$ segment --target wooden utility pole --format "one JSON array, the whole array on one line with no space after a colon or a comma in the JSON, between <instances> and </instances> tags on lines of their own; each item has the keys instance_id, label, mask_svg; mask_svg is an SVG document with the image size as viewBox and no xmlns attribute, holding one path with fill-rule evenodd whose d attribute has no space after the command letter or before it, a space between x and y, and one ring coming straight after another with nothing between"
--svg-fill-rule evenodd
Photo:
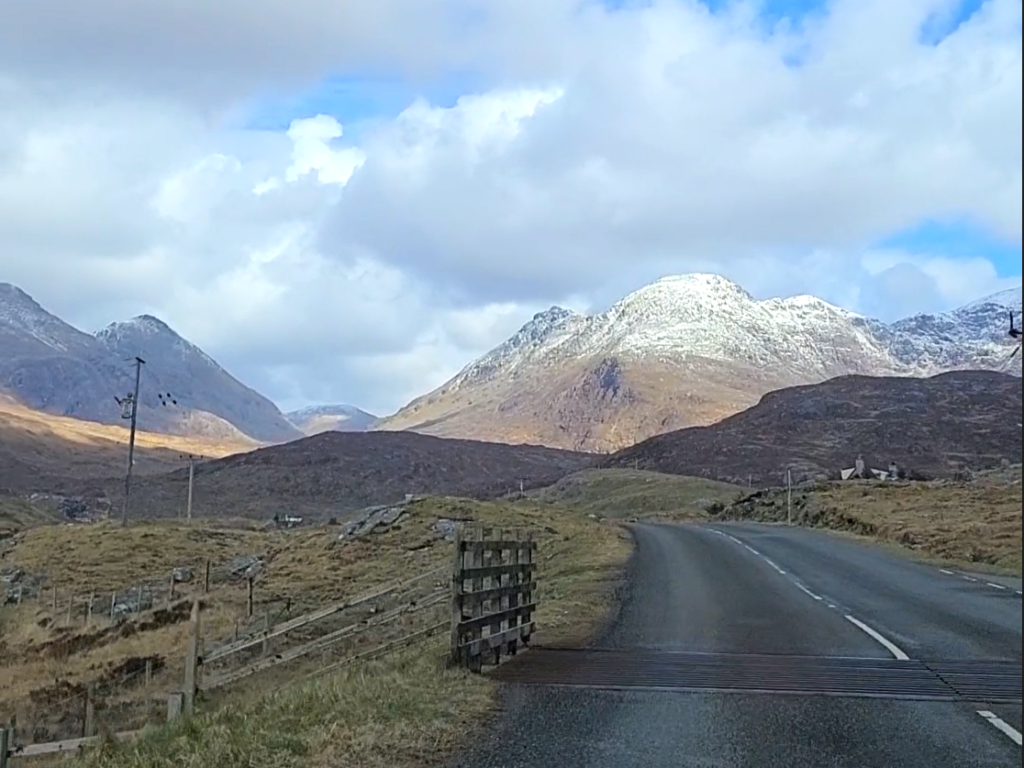
<instances>
[{"instance_id":1,"label":"wooden utility pole","mask_svg":"<svg viewBox=\"0 0 1024 768\"><path fill-rule=\"evenodd\" d=\"M134 459L134 452L137 424L138 401L141 376L141 368L145 361L139 357L135 357L135 380L134 393L131 400L128 464L125 481L125 495L122 513L122 525L127 527L130 503L131 481Z\"/></svg>"},{"instance_id":2,"label":"wooden utility pole","mask_svg":"<svg viewBox=\"0 0 1024 768\"><path fill-rule=\"evenodd\" d=\"M792 526L792 478L791 469L787 469L787 524Z\"/></svg>"},{"instance_id":3,"label":"wooden utility pole","mask_svg":"<svg viewBox=\"0 0 1024 768\"><path fill-rule=\"evenodd\" d=\"M186 514L187 523L191 523L192 517L193 496L194 474L194 456L189 455L189 469L188 488Z\"/></svg>"}]
</instances>

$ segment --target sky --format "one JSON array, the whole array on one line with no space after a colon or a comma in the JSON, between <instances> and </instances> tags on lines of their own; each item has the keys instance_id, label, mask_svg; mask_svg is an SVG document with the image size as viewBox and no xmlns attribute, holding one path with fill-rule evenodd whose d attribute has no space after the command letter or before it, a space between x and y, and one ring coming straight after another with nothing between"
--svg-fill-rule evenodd
<instances>
[{"instance_id":1,"label":"sky","mask_svg":"<svg viewBox=\"0 0 1024 768\"><path fill-rule=\"evenodd\" d=\"M760 298L810 293L849 309L884 319L951 308L1021 282L1022 136L1022 5L1020 0L768 0L759 3L716 0L196 0L8 0L0 4L0 279L20 286L51 311L87 331L143 313L156 314L246 382L287 408L342 401L385 414L436 386L551 304L595 312L660 276L696 271L723 273Z\"/></svg>"}]
</instances>

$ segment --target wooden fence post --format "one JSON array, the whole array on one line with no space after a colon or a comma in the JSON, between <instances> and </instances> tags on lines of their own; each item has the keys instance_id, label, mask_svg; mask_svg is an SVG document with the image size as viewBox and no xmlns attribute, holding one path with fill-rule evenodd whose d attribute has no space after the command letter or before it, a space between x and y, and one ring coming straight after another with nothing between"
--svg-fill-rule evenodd
<instances>
[{"instance_id":1,"label":"wooden fence post","mask_svg":"<svg viewBox=\"0 0 1024 768\"><path fill-rule=\"evenodd\" d=\"M5 726L0 728L0 768L7 768L10 748L11 737L11 733Z\"/></svg>"},{"instance_id":2,"label":"wooden fence post","mask_svg":"<svg viewBox=\"0 0 1024 768\"><path fill-rule=\"evenodd\" d=\"M136 614L140 614L142 611L143 587L141 583L138 588L137 596L137 600L136 607L137 607Z\"/></svg>"},{"instance_id":3,"label":"wooden fence post","mask_svg":"<svg viewBox=\"0 0 1024 768\"><path fill-rule=\"evenodd\" d=\"M254 579L251 575L247 580L247 612L246 614L247 618L252 618L254 611Z\"/></svg>"},{"instance_id":4,"label":"wooden fence post","mask_svg":"<svg viewBox=\"0 0 1024 768\"><path fill-rule=\"evenodd\" d=\"M72 624L73 618L74 597L72 594L69 598L67 614L66 620L68 625Z\"/></svg>"},{"instance_id":5,"label":"wooden fence post","mask_svg":"<svg viewBox=\"0 0 1024 768\"><path fill-rule=\"evenodd\" d=\"M85 698L85 703L83 723L83 737L89 737L94 735L95 731L95 704L94 700L95 692L94 686L91 684L86 687Z\"/></svg>"},{"instance_id":6,"label":"wooden fence post","mask_svg":"<svg viewBox=\"0 0 1024 768\"><path fill-rule=\"evenodd\" d=\"M265 633L269 633L271 626L271 619L269 610L264 613L264 620L263 624ZM269 639L264 639L261 648L261 655L266 656L269 651Z\"/></svg>"},{"instance_id":7,"label":"wooden fence post","mask_svg":"<svg viewBox=\"0 0 1024 768\"><path fill-rule=\"evenodd\" d=\"M89 597L86 612L86 618L85 623L87 627L91 624L92 620L93 604L95 598L95 594L93 592Z\"/></svg>"},{"instance_id":8,"label":"wooden fence post","mask_svg":"<svg viewBox=\"0 0 1024 768\"><path fill-rule=\"evenodd\" d=\"M463 540L462 527L458 526L456 531L455 544L455 555L453 567L451 592L452 600L450 664L455 665L462 663L460 648L461 648L461 637L460 626L463 616L463 602L462 597L464 589L463 574L465 551Z\"/></svg>"},{"instance_id":9,"label":"wooden fence post","mask_svg":"<svg viewBox=\"0 0 1024 768\"><path fill-rule=\"evenodd\" d=\"M111 597L111 601L109 618L112 623L115 617L116 597L116 592L114 592Z\"/></svg>"},{"instance_id":10,"label":"wooden fence post","mask_svg":"<svg viewBox=\"0 0 1024 768\"><path fill-rule=\"evenodd\" d=\"M52 600L51 609L55 615L57 608L57 587L54 585L52 588Z\"/></svg>"},{"instance_id":11,"label":"wooden fence post","mask_svg":"<svg viewBox=\"0 0 1024 768\"><path fill-rule=\"evenodd\" d=\"M173 571L172 571L169 582L168 599L168 604L172 603L175 597L175 575Z\"/></svg>"},{"instance_id":12,"label":"wooden fence post","mask_svg":"<svg viewBox=\"0 0 1024 768\"><path fill-rule=\"evenodd\" d=\"M174 721L182 714L184 694L180 692L173 692L168 695L167 702L167 722L169 723Z\"/></svg>"},{"instance_id":13,"label":"wooden fence post","mask_svg":"<svg viewBox=\"0 0 1024 768\"><path fill-rule=\"evenodd\" d=\"M194 598L192 605L190 617L190 629L188 649L188 653L185 663L185 672L183 706L184 713L190 715L194 712L194 704L198 681L199 651L200 619L200 603L199 598Z\"/></svg>"},{"instance_id":14,"label":"wooden fence post","mask_svg":"<svg viewBox=\"0 0 1024 768\"><path fill-rule=\"evenodd\" d=\"M208 593L210 591L211 581L211 562L208 558L205 563L204 593Z\"/></svg>"}]
</instances>

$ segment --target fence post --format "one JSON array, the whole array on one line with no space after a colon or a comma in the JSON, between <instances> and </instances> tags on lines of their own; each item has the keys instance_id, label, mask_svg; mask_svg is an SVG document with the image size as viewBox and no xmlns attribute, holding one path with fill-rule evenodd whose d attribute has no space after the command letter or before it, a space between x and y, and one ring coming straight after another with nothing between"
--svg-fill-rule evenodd
<instances>
[{"instance_id":1,"label":"fence post","mask_svg":"<svg viewBox=\"0 0 1024 768\"><path fill-rule=\"evenodd\" d=\"M52 588L52 600L51 609L55 615L57 608L57 588L55 584Z\"/></svg>"},{"instance_id":2,"label":"fence post","mask_svg":"<svg viewBox=\"0 0 1024 768\"><path fill-rule=\"evenodd\" d=\"M208 558L205 563L204 593L208 593L210 591L211 579L211 562Z\"/></svg>"},{"instance_id":3,"label":"fence post","mask_svg":"<svg viewBox=\"0 0 1024 768\"><path fill-rule=\"evenodd\" d=\"M175 597L175 575L173 571L170 576L168 598L168 604L172 603Z\"/></svg>"},{"instance_id":4,"label":"fence post","mask_svg":"<svg viewBox=\"0 0 1024 768\"><path fill-rule=\"evenodd\" d=\"M91 684L86 687L85 698L85 705L83 723L83 737L89 737L94 735L95 727L95 714L94 691L94 686Z\"/></svg>"},{"instance_id":5,"label":"fence post","mask_svg":"<svg viewBox=\"0 0 1024 768\"><path fill-rule=\"evenodd\" d=\"M183 704L184 694L180 692L173 692L168 695L167 702L167 722L170 723L177 719L181 715L183 708Z\"/></svg>"},{"instance_id":6,"label":"fence post","mask_svg":"<svg viewBox=\"0 0 1024 768\"><path fill-rule=\"evenodd\" d=\"M267 610L264 615L264 620L263 625L265 633L269 633L271 626L270 610ZM261 649L261 655L266 656L269 651L269 639L264 639Z\"/></svg>"},{"instance_id":7,"label":"fence post","mask_svg":"<svg viewBox=\"0 0 1024 768\"><path fill-rule=\"evenodd\" d=\"M194 598L192 605L190 617L190 629L188 649L188 653L185 663L185 676L183 696L183 711L190 716L194 710L194 704L197 685L199 658L200 612L200 605L199 598Z\"/></svg>"},{"instance_id":8,"label":"fence post","mask_svg":"<svg viewBox=\"0 0 1024 768\"><path fill-rule=\"evenodd\" d=\"M11 732L4 726L0 728L0 768L7 768L10 748L11 736Z\"/></svg>"},{"instance_id":9,"label":"fence post","mask_svg":"<svg viewBox=\"0 0 1024 768\"><path fill-rule=\"evenodd\" d=\"M247 618L252 618L254 611L254 577L250 576L247 580Z\"/></svg>"},{"instance_id":10,"label":"fence post","mask_svg":"<svg viewBox=\"0 0 1024 768\"><path fill-rule=\"evenodd\" d=\"M117 594L114 592L111 597L110 613L109 617L111 622L113 622L115 613L116 602L116 598Z\"/></svg>"},{"instance_id":11,"label":"fence post","mask_svg":"<svg viewBox=\"0 0 1024 768\"><path fill-rule=\"evenodd\" d=\"M452 608L450 652L450 663L455 666L461 662L461 641L460 624L462 620L463 603L462 596L464 588L463 573L465 554L463 543L462 526L457 526L455 541L455 555L453 568L451 592L452 598Z\"/></svg>"},{"instance_id":12,"label":"fence post","mask_svg":"<svg viewBox=\"0 0 1024 768\"><path fill-rule=\"evenodd\" d=\"M138 588L137 599L137 607L136 614L140 614L142 611L143 587L141 583Z\"/></svg>"},{"instance_id":13,"label":"fence post","mask_svg":"<svg viewBox=\"0 0 1024 768\"><path fill-rule=\"evenodd\" d=\"M67 614L67 618L66 620L68 625L72 625L73 617L74 597L72 594L69 598Z\"/></svg>"},{"instance_id":14,"label":"fence post","mask_svg":"<svg viewBox=\"0 0 1024 768\"><path fill-rule=\"evenodd\" d=\"M95 594L91 593L89 597L87 606L86 615L86 624L87 628L91 623L92 621L93 603L95 598Z\"/></svg>"}]
</instances>

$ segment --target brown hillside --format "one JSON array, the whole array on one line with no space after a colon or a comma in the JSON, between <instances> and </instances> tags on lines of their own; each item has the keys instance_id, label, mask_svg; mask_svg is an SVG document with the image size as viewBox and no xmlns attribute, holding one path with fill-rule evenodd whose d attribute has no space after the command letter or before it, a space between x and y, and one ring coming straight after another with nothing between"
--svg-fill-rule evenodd
<instances>
[{"instance_id":1,"label":"brown hillside","mask_svg":"<svg viewBox=\"0 0 1024 768\"><path fill-rule=\"evenodd\" d=\"M959 464L978 470L1021 461L1022 431L1021 425L1022 397L1021 378L997 373L975 371L944 374L929 379L847 376L814 385L779 390L764 396L758 405L712 426L685 429L655 437L608 457L601 466L634 468L706 477L745 484L774 485L782 483L787 468L793 468L795 481L821 476L834 477L842 467L851 467L860 453L869 467L887 468L890 461L919 476L948 477Z\"/></svg>"},{"instance_id":2,"label":"brown hillside","mask_svg":"<svg viewBox=\"0 0 1024 768\"><path fill-rule=\"evenodd\" d=\"M75 481L85 478L117 476L124 471L127 460L128 430L123 427L52 415L25 407L11 398L0 395L0 488L19 493L42 492L60 492L74 485ZM256 444L247 440L228 441L198 438L189 438L139 431L136 438L135 470L140 474L164 472L182 465L182 453L217 458L250 449Z\"/></svg>"},{"instance_id":3,"label":"brown hillside","mask_svg":"<svg viewBox=\"0 0 1024 768\"><path fill-rule=\"evenodd\" d=\"M525 490L547 485L592 463L591 455L541 447L445 439L411 433L385 432L357 433L329 432L283 445L269 447L197 465L193 503L196 516L237 516L261 518L294 513L324 520L368 506L401 501L407 493L485 498L501 495L523 483ZM187 470L181 469L171 473L141 478L132 492L138 516L167 517L180 514L187 492ZM122 497L119 480L92 482L81 486L85 495L102 494L116 502Z\"/></svg>"}]
</instances>

